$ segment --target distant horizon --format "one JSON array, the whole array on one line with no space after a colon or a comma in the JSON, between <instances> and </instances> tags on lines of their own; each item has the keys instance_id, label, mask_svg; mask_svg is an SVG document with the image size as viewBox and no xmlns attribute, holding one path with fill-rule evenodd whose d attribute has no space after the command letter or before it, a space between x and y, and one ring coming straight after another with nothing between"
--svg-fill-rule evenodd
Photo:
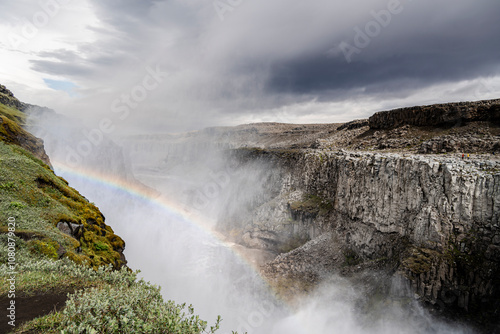
<instances>
[{"instance_id":1,"label":"distant horizon","mask_svg":"<svg viewBox=\"0 0 500 334\"><path fill-rule=\"evenodd\" d=\"M167 132L163 131L144 133L146 132L131 133L126 135L124 134L119 134L118 137L125 136L161 135L179 135L191 132L196 132L212 128L217 128L246 126L264 124L272 124L295 125L310 125L333 124L344 124L356 121L367 120L376 113L389 111L417 107L424 107L450 104L473 103L492 101L499 100L500 102L500 97L498 98L476 100L456 101L435 103L431 104L413 105L398 107L390 109L378 110L369 115L365 118L358 118L340 122L329 122L303 123L290 123L274 121L263 121L259 122L243 123L232 125L223 125L225 124L207 126L202 128L195 129L175 132ZM42 106L34 105L36 106L49 109L59 114L63 115L63 114L54 109L47 106ZM24 101L20 101L23 103L33 105L31 103ZM10 90L5 84L6 88ZM13 92L16 97L16 94Z\"/></svg>"},{"instance_id":2,"label":"distant horizon","mask_svg":"<svg viewBox=\"0 0 500 334\"><path fill-rule=\"evenodd\" d=\"M118 133L154 132L159 131L180 132L220 125L230 126L262 122L277 122L293 124L337 123L366 118L374 112L404 107L497 98L500 90L500 45L496 42L500 28L500 3L496 0L473 2L469 0L418 1L404 0L362 0L351 4L342 1L316 0L306 3L297 0L211 1L207 2L143 1L102 2L95 0L68 1L64 0L21 0L0 3L0 80L22 101L51 108L62 114L77 117L93 127L104 119L111 119Z\"/></svg>"}]
</instances>

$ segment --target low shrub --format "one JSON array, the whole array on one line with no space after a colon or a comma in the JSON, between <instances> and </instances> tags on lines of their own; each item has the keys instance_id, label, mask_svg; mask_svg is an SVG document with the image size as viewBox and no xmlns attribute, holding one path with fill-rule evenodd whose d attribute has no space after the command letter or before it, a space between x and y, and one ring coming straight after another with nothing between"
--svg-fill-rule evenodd
<instances>
[{"instance_id":1,"label":"low shrub","mask_svg":"<svg viewBox=\"0 0 500 334\"><path fill-rule=\"evenodd\" d=\"M60 326L62 328L61 333L69 334L78 333L170 333L175 334L213 333L219 326L220 317L213 327L206 331L207 323L194 314L192 306L186 308L186 304L178 305L171 301L164 302L159 288L143 281L139 281L131 287L115 286L107 286L101 289L93 288L82 291L70 296L62 313L63 317Z\"/></svg>"}]
</instances>

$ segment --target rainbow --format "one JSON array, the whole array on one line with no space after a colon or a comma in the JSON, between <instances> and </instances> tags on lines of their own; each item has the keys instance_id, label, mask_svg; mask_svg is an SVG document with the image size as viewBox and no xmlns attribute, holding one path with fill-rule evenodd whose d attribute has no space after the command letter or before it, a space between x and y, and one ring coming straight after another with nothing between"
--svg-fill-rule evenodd
<instances>
[{"instance_id":1,"label":"rainbow","mask_svg":"<svg viewBox=\"0 0 500 334\"><path fill-rule=\"evenodd\" d=\"M188 223L223 245L242 261L248 267L273 291L272 284L263 276L258 265L250 260L247 255L237 248L234 243L228 241L221 233L214 231L205 218L194 212L187 211L184 206L177 202L160 194L159 192L144 185L138 181L132 182L119 177L115 175L108 174L88 168L78 168L70 167L66 164L56 160L52 160L52 164L56 172L60 172L64 176L68 175L99 184L107 188L120 191L137 199L145 201L158 207L165 211L170 217L179 221ZM274 291L273 295L280 300L282 305L290 306Z\"/></svg>"},{"instance_id":2,"label":"rainbow","mask_svg":"<svg viewBox=\"0 0 500 334\"><path fill-rule=\"evenodd\" d=\"M167 198L157 191L144 185L138 181L132 182L117 176L94 170L87 168L74 168L58 161L51 161L54 167L56 172L61 172L65 175L70 175L96 183L108 188L120 191L136 198L157 206L166 211L171 217L193 225L205 233L218 239L219 241L224 242L223 237L210 228L206 221L200 216L192 212L188 212L181 204L171 199Z\"/></svg>"}]
</instances>

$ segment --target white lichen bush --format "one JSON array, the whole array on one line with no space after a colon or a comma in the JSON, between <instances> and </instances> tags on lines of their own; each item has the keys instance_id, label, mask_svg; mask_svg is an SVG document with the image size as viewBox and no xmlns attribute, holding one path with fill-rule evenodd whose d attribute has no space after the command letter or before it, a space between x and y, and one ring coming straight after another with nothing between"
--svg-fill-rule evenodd
<instances>
[{"instance_id":1,"label":"white lichen bush","mask_svg":"<svg viewBox=\"0 0 500 334\"><path fill-rule=\"evenodd\" d=\"M207 323L194 314L194 309L190 306L186 309L185 305L176 305L173 301L164 302L159 288L141 280L137 282L131 287L125 287L117 285L106 287L102 289L93 288L71 295L63 312L62 333L153 333L213 333L218 327L218 322L206 332Z\"/></svg>"},{"instance_id":2,"label":"white lichen bush","mask_svg":"<svg viewBox=\"0 0 500 334\"><path fill-rule=\"evenodd\" d=\"M89 287L68 295L66 306L54 316L46 316L46 322L42 319L35 320L32 327L26 327L42 329L38 325L43 323L43 329L51 333L71 334L110 333L160 333L177 334L213 333L219 328L220 316L213 326L207 329L207 323L194 314L193 306L178 305L171 301L164 301L160 292L160 288L137 277L139 271L134 272L124 266L119 270L114 270L110 264L107 268L103 266L95 270L89 267L77 264L67 259L55 260L23 257L23 261L19 265L18 270L21 276L38 277L52 277L52 284L62 284L63 280L70 278L76 280ZM9 271L7 264L0 264L0 275L5 276ZM57 318L57 322L50 321Z\"/></svg>"}]
</instances>

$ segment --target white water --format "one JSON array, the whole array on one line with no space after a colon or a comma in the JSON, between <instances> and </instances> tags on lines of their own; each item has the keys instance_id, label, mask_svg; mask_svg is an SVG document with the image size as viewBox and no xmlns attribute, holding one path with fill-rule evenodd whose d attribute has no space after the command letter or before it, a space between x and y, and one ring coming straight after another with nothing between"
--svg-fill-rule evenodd
<instances>
[{"instance_id":1,"label":"white water","mask_svg":"<svg viewBox=\"0 0 500 334\"><path fill-rule=\"evenodd\" d=\"M164 208L98 182L60 171L55 171L68 180L70 184L98 206L104 214L107 222L126 242L126 255L130 268L141 270L143 278L161 286L165 298L193 305L197 314L211 325L219 314L223 319L221 333L230 333L234 331L263 334L394 333L471 333L463 326L446 324L433 318L415 302L382 304L368 314L362 314L357 306L364 297L363 291L344 279L333 277L308 298L302 301L299 308L294 310L273 298L256 272L230 249L217 239L194 224L174 217ZM59 130L41 132L45 136L47 152L53 161L66 161L65 145L74 145L81 139L72 139L51 121L49 125ZM111 155L100 152L96 158L84 168L108 169L125 168L126 164L116 165L116 161L104 158ZM168 190L169 196L173 196L178 189L161 189L165 183L165 176L151 171L146 181L162 190ZM215 200L207 210L207 220L211 218L218 207ZM203 182L203 172L185 182ZM182 199L182 182L178 182L179 199ZM97 151L113 150L105 146L93 148ZM258 187L244 191L259 191ZM131 172L123 170L123 176ZM189 209L189 202L184 206Z\"/></svg>"}]
</instances>

